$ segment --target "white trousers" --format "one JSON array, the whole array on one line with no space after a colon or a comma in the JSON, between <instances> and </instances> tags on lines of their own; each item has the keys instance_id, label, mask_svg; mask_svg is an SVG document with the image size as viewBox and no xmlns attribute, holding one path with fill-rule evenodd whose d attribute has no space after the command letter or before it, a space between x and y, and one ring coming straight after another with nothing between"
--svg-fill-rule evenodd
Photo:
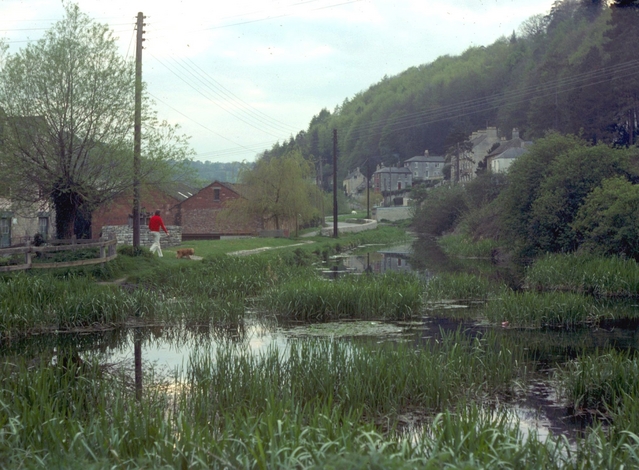
<instances>
[{"instance_id":1,"label":"white trousers","mask_svg":"<svg viewBox=\"0 0 639 470\"><path fill-rule=\"evenodd\" d=\"M155 232L151 232L154 238L154 240L149 250L153 253L158 252L158 257L163 257L163 255L160 244L160 232L159 231Z\"/></svg>"}]
</instances>

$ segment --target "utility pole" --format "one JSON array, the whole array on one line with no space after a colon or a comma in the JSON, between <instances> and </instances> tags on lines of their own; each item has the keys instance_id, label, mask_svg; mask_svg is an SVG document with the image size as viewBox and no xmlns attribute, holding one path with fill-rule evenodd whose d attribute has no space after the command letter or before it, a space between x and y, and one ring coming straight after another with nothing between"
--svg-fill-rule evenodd
<instances>
[{"instance_id":1,"label":"utility pole","mask_svg":"<svg viewBox=\"0 0 639 470\"><path fill-rule=\"evenodd\" d=\"M459 143L457 143L456 146L456 176L455 181L458 183L460 180L460 158Z\"/></svg>"},{"instance_id":2,"label":"utility pole","mask_svg":"<svg viewBox=\"0 0 639 470\"><path fill-rule=\"evenodd\" d=\"M133 166L133 247L137 249L140 245L140 169L141 147L141 121L142 67L142 58L143 28L145 24L143 21L144 17L142 12L138 12L137 18L136 64L135 85L135 104L134 127L134 143Z\"/></svg>"},{"instance_id":3,"label":"utility pole","mask_svg":"<svg viewBox=\"0 0 639 470\"><path fill-rule=\"evenodd\" d=\"M333 129L333 237L338 239L338 218L337 195L337 134L337 129Z\"/></svg>"},{"instance_id":4,"label":"utility pole","mask_svg":"<svg viewBox=\"0 0 639 470\"><path fill-rule=\"evenodd\" d=\"M370 156L366 161L366 171L367 173L366 178L367 200L367 219L370 219Z\"/></svg>"}]
</instances>

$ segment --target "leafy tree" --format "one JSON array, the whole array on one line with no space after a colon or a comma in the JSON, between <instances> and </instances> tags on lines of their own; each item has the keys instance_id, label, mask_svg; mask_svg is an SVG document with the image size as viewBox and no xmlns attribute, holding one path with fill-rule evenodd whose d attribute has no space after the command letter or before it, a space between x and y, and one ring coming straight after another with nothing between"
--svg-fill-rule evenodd
<instances>
[{"instance_id":1,"label":"leafy tree","mask_svg":"<svg viewBox=\"0 0 639 470\"><path fill-rule=\"evenodd\" d=\"M86 218L97 206L132 188L132 164L135 75L132 61L127 61L119 55L114 37L106 25L96 23L80 11L77 5L66 4L66 17L57 23L38 41L30 44L16 54L7 56L1 65L0 78L0 107L6 112L3 160L3 174L10 181L12 199L28 203L50 196L56 211L57 237L67 238L73 234L76 218L81 214ZM177 127L159 121L145 96L143 110L141 181L150 184L169 184L180 171L190 152L187 138L179 133Z\"/></svg>"},{"instance_id":2,"label":"leafy tree","mask_svg":"<svg viewBox=\"0 0 639 470\"><path fill-rule=\"evenodd\" d=\"M318 190L315 185L313 168L312 164L304 159L299 151L293 151L283 156L258 160L252 168L246 167L241 170L239 176L240 190L243 197L229 202L223 216L237 220L253 220L258 219L265 223L272 222L278 230L285 221L293 221L297 219L301 224L305 224L318 216L317 202L319 197Z\"/></svg>"},{"instance_id":3,"label":"leafy tree","mask_svg":"<svg viewBox=\"0 0 639 470\"><path fill-rule=\"evenodd\" d=\"M578 247L578 239L571 226L579 209L587 195L605 179L618 175L635 176L636 172L632 167L629 152L602 145L592 146L575 136L552 134L545 138L538 140L530 150L515 161L510 168L508 175L509 183L497 200L502 208L502 220L509 237L519 245L524 255L532 255L542 252L572 251Z\"/></svg>"},{"instance_id":4,"label":"leafy tree","mask_svg":"<svg viewBox=\"0 0 639 470\"><path fill-rule=\"evenodd\" d=\"M639 260L639 220L637 216L639 209L639 185L632 184L624 177L614 177L603 180L602 185L594 189L585 199L576 216L572 226L583 249L602 255L625 255Z\"/></svg>"}]
</instances>

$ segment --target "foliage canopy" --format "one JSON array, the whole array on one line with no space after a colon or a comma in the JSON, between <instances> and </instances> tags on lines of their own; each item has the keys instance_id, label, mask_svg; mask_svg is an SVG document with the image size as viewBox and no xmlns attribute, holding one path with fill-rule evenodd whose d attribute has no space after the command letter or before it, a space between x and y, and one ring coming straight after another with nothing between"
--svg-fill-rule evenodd
<instances>
[{"instance_id":1,"label":"foliage canopy","mask_svg":"<svg viewBox=\"0 0 639 470\"><path fill-rule=\"evenodd\" d=\"M0 82L0 109L4 109L4 151L0 153L4 183L10 184L12 200L30 203L50 196L55 207L58 237L71 237L77 216L90 217L91 210L132 187L132 167L135 77L133 62L122 57L118 52L114 37L106 25L98 24L80 11L77 5L66 4L66 17L45 33L44 37L5 59L1 65ZM143 113L141 180L147 184L166 184L172 181L190 154L187 138L180 134L177 127L159 121L148 99L143 97Z\"/></svg>"}]
</instances>

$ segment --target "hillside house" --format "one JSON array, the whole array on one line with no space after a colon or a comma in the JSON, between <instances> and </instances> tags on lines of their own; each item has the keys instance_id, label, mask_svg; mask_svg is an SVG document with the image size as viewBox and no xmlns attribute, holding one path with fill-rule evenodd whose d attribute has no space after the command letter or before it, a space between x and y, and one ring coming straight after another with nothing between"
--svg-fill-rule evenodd
<instances>
[{"instance_id":1,"label":"hillside house","mask_svg":"<svg viewBox=\"0 0 639 470\"><path fill-rule=\"evenodd\" d=\"M406 160L404 163L404 167L408 168L412 174L412 181L414 182L418 181L435 180L443 179L443 170L445 159L443 156L430 155L428 150L425 150L424 155L419 155Z\"/></svg>"},{"instance_id":2,"label":"hillside house","mask_svg":"<svg viewBox=\"0 0 639 470\"><path fill-rule=\"evenodd\" d=\"M412 173L410 169L404 166L400 167L387 167L380 165L373 175L373 187L375 192L380 193L387 193L406 190L412 188Z\"/></svg>"},{"instance_id":3,"label":"hillside house","mask_svg":"<svg viewBox=\"0 0 639 470\"><path fill-rule=\"evenodd\" d=\"M527 152L528 148L532 145L532 141L525 141L519 137L519 133L517 128L514 128L512 132L512 137L509 141L504 139L497 145L485 156L486 168L493 172L503 172L507 171L512 162L520 156Z\"/></svg>"},{"instance_id":4,"label":"hillside house","mask_svg":"<svg viewBox=\"0 0 639 470\"><path fill-rule=\"evenodd\" d=\"M366 181L367 179L365 175L361 173L359 166L356 170L350 172L347 176L343 181L343 186L346 196L352 196L362 192L366 189Z\"/></svg>"},{"instance_id":5,"label":"hillside house","mask_svg":"<svg viewBox=\"0 0 639 470\"><path fill-rule=\"evenodd\" d=\"M451 181L458 182L470 181L475 177L478 164L483 159L493 146L501 141L498 135L498 129L495 127L489 127L474 132L467 138L472 146L472 150L465 152L460 152L459 156L453 155L451 163Z\"/></svg>"}]
</instances>

